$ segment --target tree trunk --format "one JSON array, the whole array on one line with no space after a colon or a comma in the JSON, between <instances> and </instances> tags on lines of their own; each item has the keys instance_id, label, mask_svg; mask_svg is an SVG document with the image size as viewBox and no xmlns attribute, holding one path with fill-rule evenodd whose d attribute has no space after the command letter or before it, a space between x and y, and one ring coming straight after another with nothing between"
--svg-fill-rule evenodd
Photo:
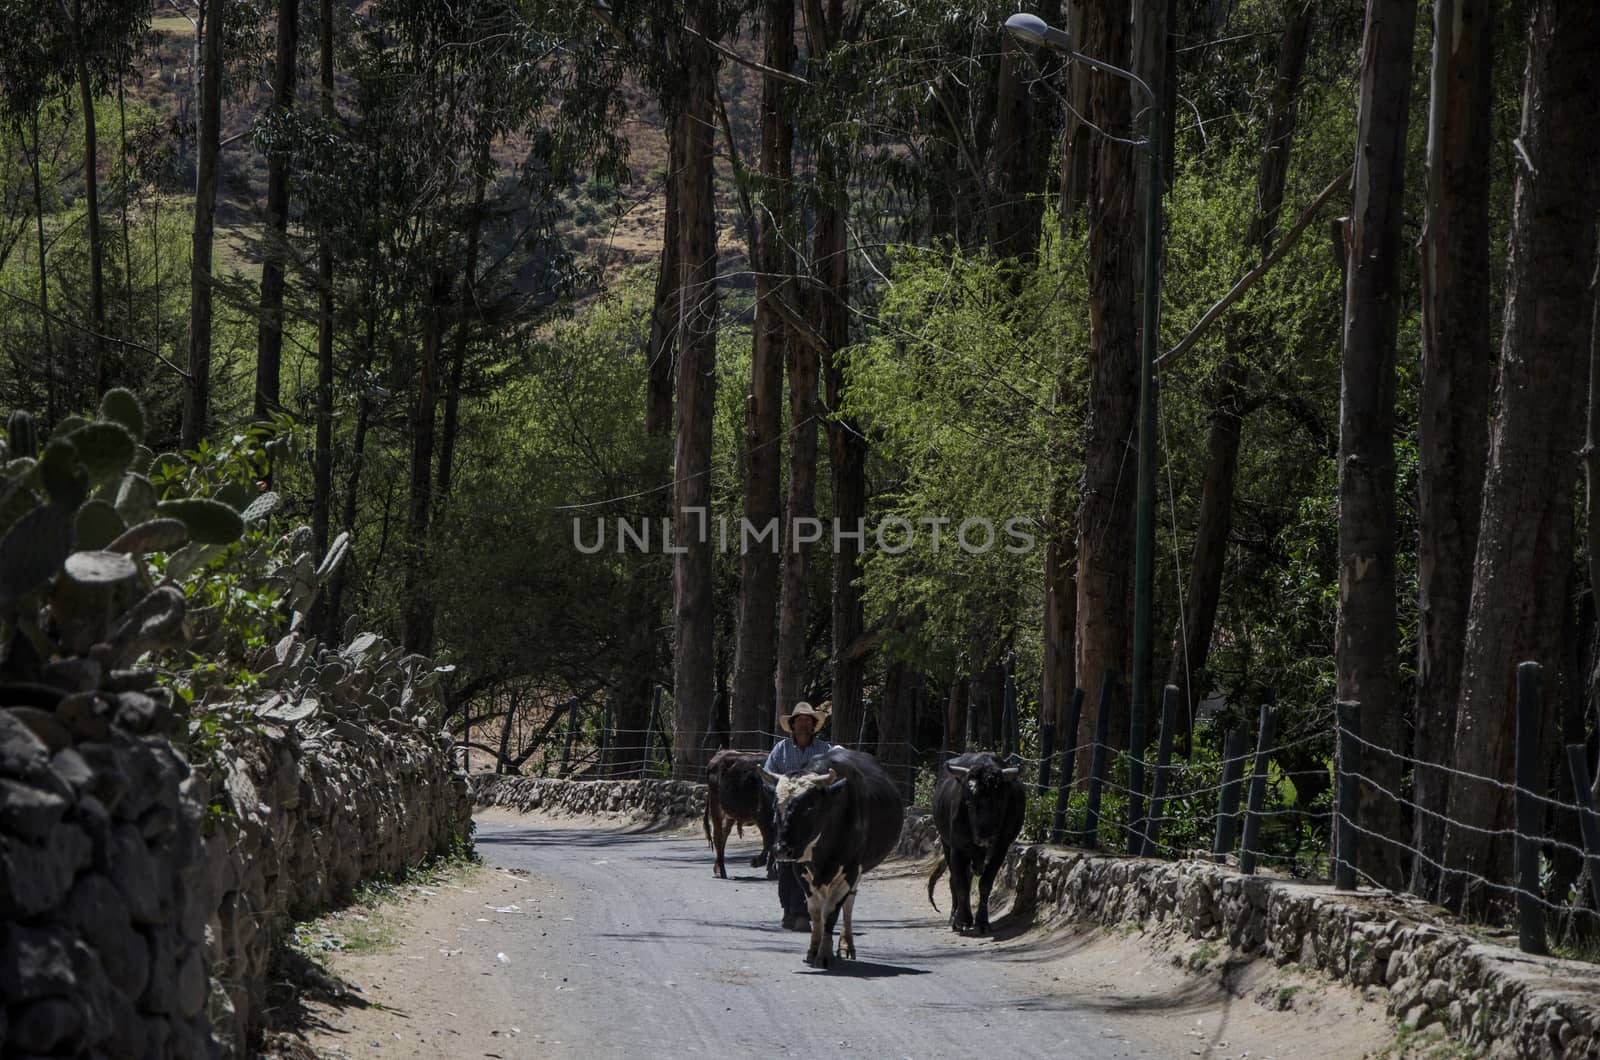
<instances>
[{"instance_id":1,"label":"tree trunk","mask_svg":"<svg viewBox=\"0 0 1600 1060\"><path fill-rule=\"evenodd\" d=\"M459 403L473 316L477 308L475 278L481 238L487 168L489 164L488 147L485 143L480 161L483 168L475 183L474 197L468 223L466 256L459 294L458 313L449 373L446 385L444 418L438 458L438 498L441 503L448 497L452 486L455 450L458 431Z\"/></svg>"},{"instance_id":2,"label":"tree trunk","mask_svg":"<svg viewBox=\"0 0 1600 1060\"><path fill-rule=\"evenodd\" d=\"M191 290L188 379L180 440L184 449L194 449L207 432L210 391L212 312L212 266L218 158L220 153L220 122L222 70L223 0L206 0L203 31L204 71L202 78L196 201L192 241Z\"/></svg>"},{"instance_id":3,"label":"tree trunk","mask_svg":"<svg viewBox=\"0 0 1600 1060\"><path fill-rule=\"evenodd\" d=\"M1447 765L1452 752L1486 457L1491 366L1489 264L1490 127L1493 98L1493 0L1436 0L1428 125L1426 222L1421 244L1422 359L1419 404L1418 576L1419 588L1418 672L1414 755L1420 762ZM1414 820L1413 843L1422 856L1413 861L1411 889L1431 897L1437 890L1445 829L1439 818L1420 811ZM1419 766L1413 773L1413 798L1420 809L1443 815L1448 803L1449 774Z\"/></svg>"},{"instance_id":4,"label":"tree trunk","mask_svg":"<svg viewBox=\"0 0 1600 1060\"><path fill-rule=\"evenodd\" d=\"M1001 34L993 144L989 153L990 183L998 190L998 199L988 217L990 249L997 258L1014 257L1027 262L1036 258L1043 210L1046 158L1041 148L1053 141L1058 106L1036 106L1032 94L1040 80L1053 79L1058 64L1051 53L1035 56L1025 54L1021 45L1008 34ZM1036 74L1038 60L1045 62L1042 74ZM1060 11L1047 12L1047 20Z\"/></svg>"},{"instance_id":5,"label":"tree trunk","mask_svg":"<svg viewBox=\"0 0 1600 1060\"><path fill-rule=\"evenodd\" d=\"M496 772L503 774L511 772L509 751L510 739L519 703L519 690L514 688L510 691L508 706L499 743L496 767Z\"/></svg>"},{"instance_id":6,"label":"tree trunk","mask_svg":"<svg viewBox=\"0 0 1600 1060\"><path fill-rule=\"evenodd\" d=\"M131 183L128 178L128 162L126 128L125 91L123 74L119 73L117 79L117 93L119 124L119 169L121 177L120 214L124 271L124 317L121 334L124 341L131 339L134 319L133 268L131 258L131 237L128 208Z\"/></svg>"},{"instance_id":7,"label":"tree trunk","mask_svg":"<svg viewBox=\"0 0 1600 1060\"><path fill-rule=\"evenodd\" d=\"M742 536L739 616L731 717L733 747L757 748L769 744L763 732L775 711L778 601L782 536L775 526L781 514L781 488L783 374L789 330L770 298L788 298L793 264L782 232L789 219L793 137L781 83L771 76L763 80L761 112L761 204L753 215L756 268L776 280L770 297L756 301L750 389L746 408L744 515L758 532L774 524L771 543L751 544L746 552ZM765 64L786 72L794 62L795 0L768 0L765 6Z\"/></svg>"},{"instance_id":8,"label":"tree trunk","mask_svg":"<svg viewBox=\"0 0 1600 1060\"><path fill-rule=\"evenodd\" d=\"M1071 701L1077 682L1074 652L1074 635L1076 620L1076 587L1074 583L1075 560L1070 488L1061 480L1052 489L1051 518L1044 560L1045 604L1044 633L1040 704L1040 723L1053 724L1064 743Z\"/></svg>"},{"instance_id":9,"label":"tree trunk","mask_svg":"<svg viewBox=\"0 0 1600 1060\"><path fill-rule=\"evenodd\" d=\"M1338 698L1359 702L1361 738L1379 747L1403 753L1396 608L1395 455L1394 451L1395 351L1400 279L1405 150L1416 0L1368 0L1362 56L1350 252L1346 289L1338 485L1340 580L1335 652ZM1363 770L1374 782L1362 785L1360 804L1361 827L1376 835L1363 834L1358 851L1362 870L1384 886L1400 887L1405 878L1406 823L1398 801L1401 772L1397 758L1373 751L1363 756Z\"/></svg>"},{"instance_id":10,"label":"tree trunk","mask_svg":"<svg viewBox=\"0 0 1600 1060\"><path fill-rule=\"evenodd\" d=\"M679 269L683 294L680 317L681 351L677 374L673 530L675 554L674 603L676 623L674 668L673 775L676 779L700 779L705 762L702 743L712 711L715 605L713 596L710 521L710 481L718 308L717 237L713 180L714 147L713 138L717 61L705 38L711 33L714 13L709 0L700 0L690 13L690 28L697 34L683 39L685 93L676 134L683 146L678 196L680 235Z\"/></svg>"},{"instance_id":11,"label":"tree trunk","mask_svg":"<svg viewBox=\"0 0 1600 1060\"><path fill-rule=\"evenodd\" d=\"M314 550L317 557L325 555L329 544L333 465L332 436L334 368L334 311L332 241L324 227L318 239L318 386L316 396L316 444L312 514ZM336 118L331 0L319 0L319 57L322 118L331 126ZM282 261L277 262L275 317L271 351L270 403L276 405L282 316ZM257 419L271 411L263 402L261 360L267 353L267 319L264 313L258 350ZM292 71L295 64L295 40L286 41L280 24L278 68ZM279 238L285 232L287 204L287 159L282 162L283 195L280 212L271 213ZM280 0L280 19L298 20L297 0ZM283 107L292 105L293 73L288 74L291 85ZM353 522L354 472L349 503L352 509L347 525ZM334 600L331 594L323 614L332 617ZM263 309L266 305L267 273L263 270ZM338 635L325 624L323 629Z\"/></svg>"},{"instance_id":12,"label":"tree trunk","mask_svg":"<svg viewBox=\"0 0 1600 1060\"><path fill-rule=\"evenodd\" d=\"M445 309L449 294L449 278L441 271L434 274L423 310L417 385L411 411L411 465L407 537L407 558L405 578L405 615L403 641L407 651L429 654L432 650L434 611L431 592L425 584L429 552L429 529L431 513L439 357L445 325Z\"/></svg>"},{"instance_id":13,"label":"tree trunk","mask_svg":"<svg viewBox=\"0 0 1600 1060\"><path fill-rule=\"evenodd\" d=\"M1135 201L1137 150L1102 134L1090 132L1087 207L1090 346L1088 353L1088 406L1078 527L1077 674L1096 675L1109 668L1128 679L1131 650L1131 609L1137 461L1132 458L1138 402L1137 267L1140 261L1139 216ZM1125 7L1103 0L1084 4L1083 52L1124 68L1129 65L1129 29ZM1130 94L1126 81L1098 71L1089 77L1087 118L1097 129L1125 137L1130 132ZM1115 748L1125 747L1129 736L1126 712L1117 710L1108 729L1108 743ZM1081 723L1092 738L1100 707L1098 695L1087 697Z\"/></svg>"},{"instance_id":14,"label":"tree trunk","mask_svg":"<svg viewBox=\"0 0 1600 1060\"><path fill-rule=\"evenodd\" d=\"M648 379L645 427L648 436L667 436L673 425L673 399L676 353L680 337L678 333L681 297L679 260L680 226L679 189L682 145L677 142L676 124L668 122L668 172L664 195L663 243L658 271L646 355Z\"/></svg>"},{"instance_id":15,"label":"tree trunk","mask_svg":"<svg viewBox=\"0 0 1600 1060\"><path fill-rule=\"evenodd\" d=\"M100 220L98 174L97 127L90 73L84 56L80 51L77 74L84 128L84 171L86 219L90 264L91 341L94 359L95 395L101 398L108 388L109 368L106 363L105 340L106 331L103 265L104 245ZM81 25L81 3L76 7Z\"/></svg>"},{"instance_id":16,"label":"tree trunk","mask_svg":"<svg viewBox=\"0 0 1600 1060\"><path fill-rule=\"evenodd\" d=\"M788 344L786 367L789 389L790 427L784 558L776 672L778 709L787 710L804 695L807 684L807 632L809 573L812 544L802 539L797 530L802 520L815 520L818 447L818 406L819 356L809 342L793 341ZM768 716L764 724L770 729L775 728L775 716Z\"/></svg>"},{"instance_id":17,"label":"tree trunk","mask_svg":"<svg viewBox=\"0 0 1600 1060\"><path fill-rule=\"evenodd\" d=\"M267 202L267 226L261 280L255 391L253 415L258 421L267 419L279 406L285 268L284 264L289 192L289 153L280 146L268 152ZM272 109L275 121L286 121L294 108L298 33L298 0L279 0L278 9Z\"/></svg>"},{"instance_id":18,"label":"tree trunk","mask_svg":"<svg viewBox=\"0 0 1600 1060\"><path fill-rule=\"evenodd\" d=\"M962 678L952 684L948 695L946 729L946 748L952 757L967 751L967 739L969 704L969 680Z\"/></svg>"},{"instance_id":19,"label":"tree trunk","mask_svg":"<svg viewBox=\"0 0 1600 1060\"><path fill-rule=\"evenodd\" d=\"M57 394L55 352L52 340L47 269L47 244L45 236L40 159L42 149L37 110L31 117L33 148L31 155L32 184L37 238L40 319L44 347L42 357L46 391L47 422L53 428L59 417L59 403Z\"/></svg>"},{"instance_id":20,"label":"tree trunk","mask_svg":"<svg viewBox=\"0 0 1600 1060\"><path fill-rule=\"evenodd\" d=\"M1208 689L1204 675L1220 600L1232 515L1238 457L1247 402L1247 358L1265 338L1264 329L1253 319L1236 319L1228 332L1225 355L1212 401L1212 418L1207 441L1207 461L1181 626L1175 631L1167 681L1182 692L1183 713L1177 747L1186 754L1191 744L1194 711ZM1318 2L1306 0L1289 14L1280 42L1275 77L1269 99L1257 178L1256 207L1247 236L1248 251L1258 260L1264 259L1275 245L1297 115L1299 88Z\"/></svg>"},{"instance_id":21,"label":"tree trunk","mask_svg":"<svg viewBox=\"0 0 1600 1060\"><path fill-rule=\"evenodd\" d=\"M1499 406L1491 430L1463 665L1453 767L1504 782L1512 780L1515 667L1527 659L1545 666L1544 717L1556 718L1564 587L1573 544L1574 454L1581 442L1581 388L1573 383L1585 376L1593 308L1594 206L1599 168L1591 122L1600 105L1600 82L1593 59L1600 51L1600 26L1589 5L1563 0L1536 0L1531 10L1499 371ZM1449 788L1446 860L1450 870L1440 890L1446 904L1478 910L1493 896L1469 882L1469 875L1505 880L1511 846L1505 838L1471 830L1508 827L1511 801L1504 788L1456 777Z\"/></svg>"},{"instance_id":22,"label":"tree trunk","mask_svg":"<svg viewBox=\"0 0 1600 1060\"><path fill-rule=\"evenodd\" d=\"M1088 121L1091 69L1082 63L1067 63L1064 67L1064 85L1063 128L1061 136L1060 215L1062 226L1069 226L1084 208L1088 197L1093 130ZM1083 41L1085 30L1085 3L1094 0L1065 0L1066 27L1073 41Z\"/></svg>"}]
</instances>

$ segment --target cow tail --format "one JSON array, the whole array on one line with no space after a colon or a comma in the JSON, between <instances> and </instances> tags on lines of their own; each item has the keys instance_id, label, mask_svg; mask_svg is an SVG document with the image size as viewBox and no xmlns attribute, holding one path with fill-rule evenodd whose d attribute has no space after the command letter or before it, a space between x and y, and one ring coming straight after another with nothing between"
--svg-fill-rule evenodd
<instances>
[{"instance_id":1,"label":"cow tail","mask_svg":"<svg viewBox=\"0 0 1600 1060\"><path fill-rule=\"evenodd\" d=\"M930 903L936 911L940 911L934 898L935 888L937 882L946 869L946 860L942 855L929 876L927 888Z\"/></svg>"},{"instance_id":2,"label":"cow tail","mask_svg":"<svg viewBox=\"0 0 1600 1060\"><path fill-rule=\"evenodd\" d=\"M712 838L709 820L709 797L703 805L702 821L703 829L707 843L714 846L714 842Z\"/></svg>"}]
</instances>

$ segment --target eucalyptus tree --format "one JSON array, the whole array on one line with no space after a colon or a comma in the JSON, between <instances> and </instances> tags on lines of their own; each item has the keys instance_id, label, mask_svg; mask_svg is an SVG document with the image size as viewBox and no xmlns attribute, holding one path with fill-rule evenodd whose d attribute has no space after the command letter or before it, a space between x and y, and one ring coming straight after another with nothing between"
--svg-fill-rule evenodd
<instances>
[{"instance_id":1,"label":"eucalyptus tree","mask_svg":"<svg viewBox=\"0 0 1600 1060\"><path fill-rule=\"evenodd\" d=\"M1581 447L1583 393L1575 382L1586 378L1595 302L1589 284L1595 265L1595 194L1600 191L1600 173L1588 119L1600 109L1600 78L1594 77L1593 58L1600 53L1600 23L1587 5L1540 0L1530 4L1505 305L1498 363L1498 403L1491 426L1466 635L1452 764L1456 770L1490 779L1476 782L1456 775L1449 789L1442 898L1448 904L1482 912L1496 896L1481 881L1506 879L1510 863L1509 825L1516 666L1527 659L1544 665L1542 717L1557 717L1567 582L1574 547L1574 454Z\"/></svg>"}]
</instances>

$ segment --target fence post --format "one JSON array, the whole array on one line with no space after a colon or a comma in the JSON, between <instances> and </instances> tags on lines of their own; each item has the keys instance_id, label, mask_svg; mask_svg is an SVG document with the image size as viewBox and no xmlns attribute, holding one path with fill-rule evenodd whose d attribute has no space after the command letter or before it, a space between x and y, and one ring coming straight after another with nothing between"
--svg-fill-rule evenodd
<instances>
[{"instance_id":1,"label":"fence post","mask_svg":"<svg viewBox=\"0 0 1600 1060\"><path fill-rule=\"evenodd\" d=\"M1050 837L1050 842L1058 844L1065 840L1065 818L1069 793L1072 786L1078 742L1078 732L1084 695L1083 688L1075 688L1071 702L1068 725L1063 744L1060 782L1057 791Z\"/></svg>"},{"instance_id":2,"label":"fence post","mask_svg":"<svg viewBox=\"0 0 1600 1060\"><path fill-rule=\"evenodd\" d=\"M1128 853L1137 856L1143 852L1145 833L1145 767L1144 756L1148 742L1146 719L1143 708L1145 696L1139 689L1130 689L1130 724L1128 754L1128 789L1126 809L1126 830L1129 838Z\"/></svg>"},{"instance_id":3,"label":"fence post","mask_svg":"<svg viewBox=\"0 0 1600 1060\"><path fill-rule=\"evenodd\" d=\"M1242 723L1233 726L1225 737L1223 775L1213 849L1214 860L1220 864L1234 847L1246 745L1247 731Z\"/></svg>"},{"instance_id":4,"label":"fence post","mask_svg":"<svg viewBox=\"0 0 1600 1060\"><path fill-rule=\"evenodd\" d=\"M1540 666L1536 662L1526 661L1518 665L1516 691L1515 765L1516 792L1514 815L1516 832L1514 865L1517 891L1520 950L1537 956L1548 953L1543 909L1539 898L1538 833L1542 827L1542 816L1538 800L1533 790L1537 782L1539 750Z\"/></svg>"},{"instance_id":5,"label":"fence post","mask_svg":"<svg viewBox=\"0 0 1600 1060\"><path fill-rule=\"evenodd\" d=\"M1100 710L1096 726L1096 741L1092 750L1084 847L1096 850L1101 822L1101 811L1102 785L1106 761L1106 745L1111 701L1114 693L1117 676L1114 670L1108 668L1104 671L1100 704Z\"/></svg>"},{"instance_id":6,"label":"fence post","mask_svg":"<svg viewBox=\"0 0 1600 1060\"><path fill-rule=\"evenodd\" d=\"M567 710L568 714L564 737L562 757L559 776L565 779L570 773L570 766L574 735L574 731L578 723L579 707L579 700L575 697L569 702Z\"/></svg>"},{"instance_id":7,"label":"fence post","mask_svg":"<svg viewBox=\"0 0 1600 1060\"><path fill-rule=\"evenodd\" d=\"M1244 824L1240 864L1241 872L1248 875L1254 873L1259 841L1260 818L1264 804L1268 767L1268 758L1275 727L1275 714L1269 705L1263 704L1260 709L1258 740L1248 792L1246 817Z\"/></svg>"},{"instance_id":8,"label":"fence post","mask_svg":"<svg viewBox=\"0 0 1600 1060\"><path fill-rule=\"evenodd\" d=\"M611 701L608 697L603 705L602 723L599 735L598 771L600 776L609 776L609 759L611 739L612 711Z\"/></svg>"},{"instance_id":9,"label":"fence post","mask_svg":"<svg viewBox=\"0 0 1600 1060\"><path fill-rule=\"evenodd\" d=\"M1016 687L1015 678L1008 663L1006 670L1003 699L1003 721L1009 764L1014 767L1020 767L1020 734L1016 698Z\"/></svg>"},{"instance_id":10,"label":"fence post","mask_svg":"<svg viewBox=\"0 0 1600 1060\"><path fill-rule=\"evenodd\" d=\"M1336 730L1334 848L1333 883L1336 890L1351 891L1356 889L1357 828L1359 821L1360 775L1362 771L1359 733L1360 703L1352 701L1337 701L1335 705Z\"/></svg>"},{"instance_id":11,"label":"fence post","mask_svg":"<svg viewBox=\"0 0 1600 1060\"><path fill-rule=\"evenodd\" d=\"M1164 687L1161 726L1158 749L1157 770L1152 789L1148 822L1142 845L1142 854L1147 857L1155 856L1162 824L1165 796L1169 781L1170 766L1176 710L1179 693L1177 686L1168 684Z\"/></svg>"},{"instance_id":12,"label":"fence post","mask_svg":"<svg viewBox=\"0 0 1600 1060\"><path fill-rule=\"evenodd\" d=\"M1596 909L1600 911L1600 816L1596 815L1585 744L1571 744L1566 747L1569 769L1571 773L1577 802L1580 808L1578 814L1583 844L1585 849L1588 874L1596 905Z\"/></svg>"},{"instance_id":13,"label":"fence post","mask_svg":"<svg viewBox=\"0 0 1600 1060\"><path fill-rule=\"evenodd\" d=\"M655 721L660 706L661 692L660 686L655 686L652 690L650 712L645 724L643 758L640 763L639 774L641 778L647 778L652 757Z\"/></svg>"}]
</instances>

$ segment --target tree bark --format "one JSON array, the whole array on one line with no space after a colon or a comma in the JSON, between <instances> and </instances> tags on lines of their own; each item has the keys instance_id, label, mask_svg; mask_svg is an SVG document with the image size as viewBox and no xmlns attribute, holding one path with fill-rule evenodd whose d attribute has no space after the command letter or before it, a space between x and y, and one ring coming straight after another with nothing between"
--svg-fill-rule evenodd
<instances>
[{"instance_id":1,"label":"tree bark","mask_svg":"<svg viewBox=\"0 0 1600 1060\"><path fill-rule=\"evenodd\" d=\"M1088 123L1091 68L1081 63L1066 63L1064 67L1064 85L1063 128L1061 136L1060 217L1062 226L1069 226L1084 209L1088 197L1092 138L1094 134ZM1065 0L1066 29L1074 41L1084 41L1085 25L1085 0Z\"/></svg>"},{"instance_id":2,"label":"tree bark","mask_svg":"<svg viewBox=\"0 0 1600 1060\"><path fill-rule=\"evenodd\" d=\"M707 42L716 13L710 0L699 0L690 11L690 34L683 39L685 91L675 133L683 145L678 194L680 234L679 269L683 294L680 315L681 352L677 375L673 529L675 554L674 601L676 624L674 668L673 775L676 779L699 779L705 763L703 741L712 712L715 608L713 596L710 521L710 479L718 308L717 237L713 180L713 138L717 59Z\"/></svg>"},{"instance_id":3,"label":"tree bark","mask_svg":"<svg viewBox=\"0 0 1600 1060\"><path fill-rule=\"evenodd\" d=\"M479 162L483 168L476 179L473 201L468 220L466 253L457 306L458 312L449 372L446 384L444 418L440 443L437 474L439 503L449 497L453 481L454 457L459 425L459 409L461 389L471 332L471 323L477 307L476 273L481 241L487 167L490 163L487 142L483 147Z\"/></svg>"},{"instance_id":4,"label":"tree bark","mask_svg":"<svg viewBox=\"0 0 1600 1060\"><path fill-rule=\"evenodd\" d=\"M1403 753L1396 616L1395 428L1395 353L1400 277L1405 151L1416 0L1368 0L1362 56L1341 385L1340 455L1338 471L1340 583L1335 652L1338 698L1359 702L1361 738L1381 748ZM1385 887L1403 886L1407 866L1404 849L1409 837L1398 799L1401 773L1399 759L1371 750L1363 756L1363 770L1374 782L1363 784L1359 807L1363 834L1358 846L1361 869Z\"/></svg>"},{"instance_id":5,"label":"tree bark","mask_svg":"<svg viewBox=\"0 0 1600 1060\"><path fill-rule=\"evenodd\" d=\"M651 321L646 350L647 396L645 425L647 436L667 436L673 428L673 398L676 354L680 337L678 332L681 296L679 258L680 251L679 190L682 145L677 142L676 123L668 123L668 172L664 193L663 244L656 281Z\"/></svg>"},{"instance_id":6,"label":"tree bark","mask_svg":"<svg viewBox=\"0 0 1600 1060\"><path fill-rule=\"evenodd\" d=\"M1167 683L1180 688L1184 710L1176 745L1184 754L1190 749L1194 712L1208 688L1204 676L1220 600L1232 515L1238 458L1247 403L1247 357L1266 338L1264 330L1254 319L1242 319L1229 330L1224 359L1211 400L1212 412L1196 536L1180 625L1174 633ZM1306 0L1291 11L1281 36L1274 82L1269 96L1256 188L1256 208L1247 235L1248 252L1263 260L1275 246L1297 116L1299 88L1318 2Z\"/></svg>"},{"instance_id":7,"label":"tree bark","mask_svg":"<svg viewBox=\"0 0 1600 1060\"><path fill-rule=\"evenodd\" d=\"M787 113L786 90L776 78L763 78L761 110L761 200L753 216L756 269L768 274L773 289L756 303L750 387L746 406L744 516L758 532L773 524L772 542L741 546L740 598L731 714L732 742L735 747L757 748L770 744L763 731L775 712L778 602L782 536L775 525L781 514L782 407L784 362L789 343L788 328L771 299L788 297L793 266L783 233L791 215L792 126ZM765 65L786 72L794 63L795 0L768 0L765 6Z\"/></svg>"},{"instance_id":8,"label":"tree bark","mask_svg":"<svg viewBox=\"0 0 1600 1060\"><path fill-rule=\"evenodd\" d=\"M1544 718L1557 718L1565 582L1574 537L1574 454L1581 442L1581 387L1574 385L1586 372L1594 302L1588 285L1593 275L1597 162L1591 117L1600 109L1600 80L1593 63L1600 50L1600 26L1589 5L1566 0L1536 0L1531 9L1499 371L1499 405L1491 429L1465 646L1453 763L1455 769L1505 782L1512 781L1515 667L1527 659L1544 665ZM1445 904L1479 911L1493 897L1470 878L1506 879L1510 841L1471 830L1506 828L1512 803L1504 788L1456 777L1449 788L1446 862L1451 870L1440 888Z\"/></svg>"},{"instance_id":9,"label":"tree bark","mask_svg":"<svg viewBox=\"0 0 1600 1060\"><path fill-rule=\"evenodd\" d=\"M787 710L806 693L808 595L810 559L813 545L797 533L801 520L815 520L818 447L818 404L819 360L817 352L808 342L790 341L785 358L789 391L790 425L784 559L776 673L778 709ZM769 729L776 729L775 715L764 720Z\"/></svg>"},{"instance_id":10,"label":"tree bark","mask_svg":"<svg viewBox=\"0 0 1600 1060\"><path fill-rule=\"evenodd\" d=\"M1137 462L1132 455L1138 403L1136 300L1140 248L1134 148L1099 134L1090 134L1087 210L1090 344L1083 475L1078 520L1076 673L1094 675L1110 668L1127 679L1131 648L1131 609ZM1130 34L1125 7L1102 0L1084 4L1083 52L1124 68L1129 65ZM1098 71L1089 77L1087 118L1098 129L1127 137L1130 129L1130 94L1126 81ZM1129 719L1120 709L1112 718L1107 738L1112 747L1126 747ZM1092 742L1100 707L1099 697L1087 697L1080 730Z\"/></svg>"},{"instance_id":11,"label":"tree bark","mask_svg":"<svg viewBox=\"0 0 1600 1060\"><path fill-rule=\"evenodd\" d=\"M222 70L223 0L206 0L203 31L204 71L202 77L196 201L192 240L190 331L189 338L189 377L181 429L182 448L193 449L207 433L209 408L212 326L212 273L217 171L220 148L220 123Z\"/></svg>"},{"instance_id":12,"label":"tree bark","mask_svg":"<svg viewBox=\"0 0 1600 1060\"><path fill-rule=\"evenodd\" d=\"M425 584L429 551L429 529L432 504L439 359L445 325L445 311L449 293L449 279L441 270L434 274L422 313L422 334L419 353L417 386L411 409L411 465L407 530L407 557L404 594L405 606L403 642L407 651L428 654L432 651L434 616L432 595Z\"/></svg>"},{"instance_id":13,"label":"tree bark","mask_svg":"<svg viewBox=\"0 0 1600 1060\"><path fill-rule=\"evenodd\" d=\"M53 427L60 413L57 390L55 354L50 325L49 292L47 269L47 244L45 235L40 158L42 149L37 110L30 117L33 147L30 157L37 241L40 318L44 348L42 354L46 393L47 422Z\"/></svg>"},{"instance_id":14,"label":"tree bark","mask_svg":"<svg viewBox=\"0 0 1600 1060\"><path fill-rule=\"evenodd\" d=\"M1493 94L1493 0L1436 0L1428 125L1426 222L1421 243L1422 360L1419 405L1418 577L1419 587L1418 669L1414 756L1421 762L1447 765L1452 753L1486 457L1491 366L1489 264L1490 129ZM1414 820L1413 843L1422 856L1413 860L1412 891L1431 897L1437 890L1444 835L1442 820L1420 811ZM1419 766L1413 773L1413 798L1421 810L1443 815L1448 805L1449 774Z\"/></svg>"},{"instance_id":15,"label":"tree bark","mask_svg":"<svg viewBox=\"0 0 1600 1060\"><path fill-rule=\"evenodd\" d=\"M324 224L318 240L318 386L316 396L316 445L312 510L313 540L316 557L325 556L329 543L333 465L332 436L334 369L334 311L332 242ZM319 56L321 108L324 121L331 125L336 117L332 15L332 0L319 0ZM282 298L282 261L277 263L276 330L270 352L272 374L270 403L277 404L277 374L281 344ZM280 27L279 64L293 70L296 48L293 40L285 45ZM258 343L257 418L261 418L271 407L262 403L261 368L262 345ZM287 197L287 161L281 175L284 181L282 213L273 213L272 222L286 221ZM353 471L347 528L353 522L355 475ZM285 16L298 0L280 0L280 20ZM335 600L331 593L325 615L332 616ZM263 303L265 307L267 279L264 265L263 282ZM265 343L267 324L263 316L261 341ZM295 10L290 21L297 21L298 14ZM288 99L292 101L292 83ZM285 229L278 228L280 238Z\"/></svg>"},{"instance_id":16,"label":"tree bark","mask_svg":"<svg viewBox=\"0 0 1600 1060\"><path fill-rule=\"evenodd\" d=\"M967 751L967 739L969 704L969 679L961 678L951 685L947 703L946 740L948 753L953 756L959 755Z\"/></svg>"},{"instance_id":17,"label":"tree bark","mask_svg":"<svg viewBox=\"0 0 1600 1060\"><path fill-rule=\"evenodd\" d=\"M91 346L94 358L95 395L99 399L109 388L105 346L106 325L103 266L104 246L99 207L97 127L91 78L84 51L88 44L80 39L77 74L84 129L84 170L86 221L90 263L90 300ZM80 3L74 6L81 26L82 12Z\"/></svg>"},{"instance_id":18,"label":"tree bark","mask_svg":"<svg viewBox=\"0 0 1600 1060\"><path fill-rule=\"evenodd\" d=\"M279 408L285 274L284 260L288 210L290 157L287 151L277 143L268 155L267 200L267 226L261 279L255 388L253 416L258 421L266 419ZM299 0L279 0L278 8L272 108L275 122L287 120L294 106L297 63Z\"/></svg>"}]
</instances>

